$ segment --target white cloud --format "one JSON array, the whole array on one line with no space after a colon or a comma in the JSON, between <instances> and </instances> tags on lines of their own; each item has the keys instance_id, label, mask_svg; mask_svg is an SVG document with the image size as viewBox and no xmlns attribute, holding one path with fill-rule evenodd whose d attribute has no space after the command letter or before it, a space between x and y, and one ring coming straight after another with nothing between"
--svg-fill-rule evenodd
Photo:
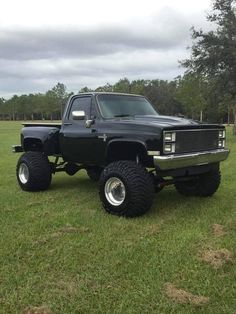
<instances>
[{"instance_id":1,"label":"white cloud","mask_svg":"<svg viewBox=\"0 0 236 314\"><path fill-rule=\"evenodd\" d=\"M97 1L91 0L42 0L38 1L26 0L9 0L7 1L2 1L0 5L1 17L1 24L7 26L12 25L29 26L29 27L45 25L54 27L56 25L70 26L72 25L76 26L81 25L87 26L103 24L120 23L120 24L132 22L134 20L138 21L148 20L153 13L157 14L163 9L167 11L171 8L176 12L187 15L204 11L209 8L210 0L200 0L196 1L180 0L149 0L145 1L141 0L121 0L117 1L111 0L101 0Z\"/></svg>"},{"instance_id":2,"label":"white cloud","mask_svg":"<svg viewBox=\"0 0 236 314\"><path fill-rule=\"evenodd\" d=\"M112 83L125 76L131 79L143 78L150 79L154 78L171 79L184 71L179 68L178 60L185 58L187 54L186 47L190 42L190 35L189 30L192 25L199 27L208 28L205 17L210 7L210 0L200 0L196 2L183 0L154 0L140 1L122 0L118 1L106 0L95 1L65 0L43 0L39 1L25 0L9 0L0 2L0 96L8 96L14 93L42 92L50 88L59 81L65 83L70 90L77 91L84 86L94 87L105 84L107 82Z\"/></svg>"}]
</instances>

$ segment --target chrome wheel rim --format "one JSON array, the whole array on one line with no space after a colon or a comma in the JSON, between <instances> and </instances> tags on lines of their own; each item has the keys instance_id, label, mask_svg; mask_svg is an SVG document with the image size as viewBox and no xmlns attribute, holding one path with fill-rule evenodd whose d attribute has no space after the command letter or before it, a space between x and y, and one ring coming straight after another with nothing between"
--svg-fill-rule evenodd
<instances>
[{"instance_id":1,"label":"chrome wheel rim","mask_svg":"<svg viewBox=\"0 0 236 314\"><path fill-rule=\"evenodd\" d=\"M26 184L28 182L29 178L29 171L28 167L25 163L21 163L23 164L20 164L19 171L19 175L18 175L20 180L22 184Z\"/></svg>"},{"instance_id":2,"label":"chrome wheel rim","mask_svg":"<svg viewBox=\"0 0 236 314\"><path fill-rule=\"evenodd\" d=\"M112 177L108 179L105 185L105 195L108 202L114 206L118 206L120 205L124 202L126 194L126 191L124 183L118 178L116 177Z\"/></svg>"}]
</instances>

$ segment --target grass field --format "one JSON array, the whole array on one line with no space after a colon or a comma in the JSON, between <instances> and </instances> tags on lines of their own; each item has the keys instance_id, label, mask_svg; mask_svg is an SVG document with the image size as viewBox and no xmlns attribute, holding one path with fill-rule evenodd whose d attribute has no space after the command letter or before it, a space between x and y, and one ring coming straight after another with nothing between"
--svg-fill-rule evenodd
<instances>
[{"instance_id":1,"label":"grass field","mask_svg":"<svg viewBox=\"0 0 236 314\"><path fill-rule=\"evenodd\" d=\"M19 143L20 122L0 122L0 256L0 313L162 313L236 313L236 142L236 137L231 136L231 130L228 130L228 145L231 149L231 156L222 165L222 183L217 193L211 198L204 199L183 197L178 194L173 187L169 187L156 195L154 204L150 212L142 217L134 219L125 219L109 215L104 212L99 201L97 185L89 180L85 172L79 173L73 177L60 173L54 176L51 188L47 192L29 193L21 191L16 183L15 166L19 155L11 154L11 145Z\"/></svg>"}]
</instances>

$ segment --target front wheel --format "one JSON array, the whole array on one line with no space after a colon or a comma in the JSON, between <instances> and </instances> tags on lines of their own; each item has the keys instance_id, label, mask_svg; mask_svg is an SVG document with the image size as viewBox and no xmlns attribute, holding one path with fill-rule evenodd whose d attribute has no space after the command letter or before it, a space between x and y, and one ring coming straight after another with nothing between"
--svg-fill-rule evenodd
<instances>
[{"instance_id":1,"label":"front wheel","mask_svg":"<svg viewBox=\"0 0 236 314\"><path fill-rule=\"evenodd\" d=\"M106 211L112 214L120 216L131 217L139 216L147 212L152 205L154 194L154 186L152 178L145 168L131 161L118 161L112 163L106 167L101 175L99 183L100 198Z\"/></svg>"},{"instance_id":2,"label":"front wheel","mask_svg":"<svg viewBox=\"0 0 236 314\"><path fill-rule=\"evenodd\" d=\"M205 197L212 196L217 190L220 184L221 180L221 174L219 169L217 168L213 168L212 170L206 173L200 175L192 180L184 182L179 182L175 183L175 187L178 192L183 195L188 196L196 196Z\"/></svg>"},{"instance_id":3,"label":"front wheel","mask_svg":"<svg viewBox=\"0 0 236 314\"><path fill-rule=\"evenodd\" d=\"M48 159L43 153L39 152L26 152L19 158L16 169L16 173L18 182L22 190L29 191L40 191L48 189L51 183L52 173Z\"/></svg>"}]
</instances>

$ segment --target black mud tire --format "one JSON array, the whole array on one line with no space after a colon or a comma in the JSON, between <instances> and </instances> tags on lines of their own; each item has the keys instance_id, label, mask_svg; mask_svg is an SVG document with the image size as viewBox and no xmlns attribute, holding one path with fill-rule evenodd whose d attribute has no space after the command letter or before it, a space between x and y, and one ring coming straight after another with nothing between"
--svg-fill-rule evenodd
<instances>
[{"instance_id":1,"label":"black mud tire","mask_svg":"<svg viewBox=\"0 0 236 314\"><path fill-rule=\"evenodd\" d=\"M47 156L40 152L26 152L19 158L16 169L16 173L18 182L22 190L27 191L40 191L47 190L51 183L52 173L50 165ZM23 179L21 175L22 169L25 170L27 175L23 175ZM28 175L27 173L28 170Z\"/></svg>"},{"instance_id":2,"label":"black mud tire","mask_svg":"<svg viewBox=\"0 0 236 314\"><path fill-rule=\"evenodd\" d=\"M97 182L98 181L99 181L101 174L103 170L103 168L94 166L95 167L90 167L86 169L88 177L93 181Z\"/></svg>"},{"instance_id":3,"label":"black mud tire","mask_svg":"<svg viewBox=\"0 0 236 314\"><path fill-rule=\"evenodd\" d=\"M106 167L101 175L99 182L99 190L100 198L102 202L104 209L109 213L120 216L130 217L134 217L142 215L147 212L150 208L153 202L154 192L154 186L153 181L150 175L145 168L139 165L132 161L118 161L112 163ZM115 177L122 181L125 187L125 197L123 202L119 206L115 206L109 202L106 196L105 189L106 184L110 178L114 178Z\"/></svg>"},{"instance_id":4,"label":"black mud tire","mask_svg":"<svg viewBox=\"0 0 236 314\"><path fill-rule=\"evenodd\" d=\"M192 196L207 197L211 196L218 190L221 180L221 174L219 169L212 169L212 170L206 173L200 175L196 178L190 181L182 182L175 183L175 187L178 192L183 195L188 196Z\"/></svg>"}]
</instances>

